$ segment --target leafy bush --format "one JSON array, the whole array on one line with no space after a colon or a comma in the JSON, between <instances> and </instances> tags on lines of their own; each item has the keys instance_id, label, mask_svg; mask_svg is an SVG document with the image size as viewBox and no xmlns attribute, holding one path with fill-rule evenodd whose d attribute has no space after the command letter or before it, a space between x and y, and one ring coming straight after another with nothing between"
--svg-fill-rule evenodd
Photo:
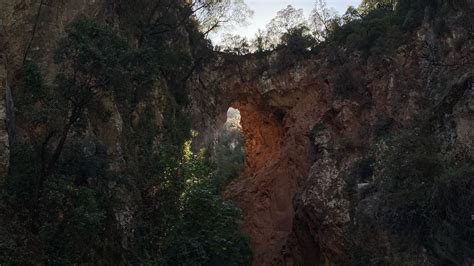
<instances>
[{"instance_id":1,"label":"leafy bush","mask_svg":"<svg viewBox=\"0 0 474 266\"><path fill-rule=\"evenodd\" d=\"M32 146L24 144L17 144L12 151L10 172L7 185L6 196L2 200L7 209L18 209L13 217L2 217L10 220L15 236L27 239L27 242L33 242L40 246L34 249L30 246L20 242L13 242L13 249L29 255L22 257L16 251L5 255L0 254L1 259L12 263L31 264L42 262L49 264L66 264L89 263L101 260L104 247L103 242L109 238L103 234L106 228L105 223L107 212L102 190L103 186L92 185L85 181L105 179L107 175L102 164L100 171L95 171L93 166L101 161L101 156L97 155L84 156L84 146L66 146L65 155L59 166L59 171L68 175L55 175L48 177L44 184L41 195L39 197L39 180L41 165L38 154L33 150Z\"/></svg>"},{"instance_id":2,"label":"leafy bush","mask_svg":"<svg viewBox=\"0 0 474 266\"><path fill-rule=\"evenodd\" d=\"M150 203L147 216L150 220L141 233L145 242L151 244L141 247L149 254L162 254L157 258L152 256L149 260L153 263L168 265L245 265L250 263L251 254L247 240L240 234L238 220L240 216L240 211L230 203L223 202L219 195L219 188L211 169L205 163L204 154L193 154L190 149L191 142L189 140L182 150L171 149L157 157L157 164L158 168L154 192L150 196Z\"/></svg>"},{"instance_id":3,"label":"leafy bush","mask_svg":"<svg viewBox=\"0 0 474 266\"><path fill-rule=\"evenodd\" d=\"M302 56L308 53L309 49L316 44L316 40L308 33L309 29L305 26L300 26L293 28L289 29L288 32L284 33L281 38L281 42L285 49L294 55L298 56Z\"/></svg>"},{"instance_id":4,"label":"leafy bush","mask_svg":"<svg viewBox=\"0 0 474 266\"><path fill-rule=\"evenodd\" d=\"M432 200L434 221L431 225L431 233L429 238L425 245L438 257L444 261L460 265L474 259L474 230L472 224L472 219L474 199L474 167L470 164L457 169L457 167L445 169L445 175L438 181L434 191Z\"/></svg>"},{"instance_id":5,"label":"leafy bush","mask_svg":"<svg viewBox=\"0 0 474 266\"><path fill-rule=\"evenodd\" d=\"M13 146L11 151L9 175L7 181L7 193L12 199L16 203L29 209L31 207L35 204L34 200L37 192L40 172L41 167L39 157L31 145L25 144Z\"/></svg>"},{"instance_id":6,"label":"leafy bush","mask_svg":"<svg viewBox=\"0 0 474 266\"><path fill-rule=\"evenodd\" d=\"M41 202L41 208L43 211L40 218L42 223L39 233L40 238L45 246L45 261L49 264L67 264L90 263L99 260L102 247L102 243L105 239L104 235L106 212L101 198L96 190L82 186L75 186L71 177L59 176L54 176L49 179L45 185L45 190Z\"/></svg>"},{"instance_id":7,"label":"leafy bush","mask_svg":"<svg viewBox=\"0 0 474 266\"><path fill-rule=\"evenodd\" d=\"M97 23L91 19L83 16L79 16L66 26L65 30L67 35L59 41L59 45L55 53L55 62L61 65L61 69L56 79L57 90L61 93L65 99L80 100L88 102L90 98L105 92L112 92L125 89L129 83L129 69L127 69L125 60L130 50L126 41L122 38L109 27Z\"/></svg>"},{"instance_id":8,"label":"leafy bush","mask_svg":"<svg viewBox=\"0 0 474 266\"><path fill-rule=\"evenodd\" d=\"M203 180L196 183L186 190L183 200L183 209L177 224L172 229L165 243L164 252L168 265L249 265L251 260L251 252L246 238L241 235L239 231L239 226L236 222L240 214L240 210L231 204L226 202L222 202L214 186L210 184L210 180Z\"/></svg>"},{"instance_id":9,"label":"leafy bush","mask_svg":"<svg viewBox=\"0 0 474 266\"><path fill-rule=\"evenodd\" d=\"M427 134L417 129L380 141L378 151L372 152L372 156L368 156L356 162L346 175L346 196L351 202L351 215L354 222L346 231L347 261L343 263L353 265L397 263L403 264L407 261L421 261L424 257L416 253L423 248L442 265L463 265L470 262L474 257L474 231L471 218L474 204L474 164L468 155L464 160L455 160L442 152L438 142ZM358 182L365 182L375 173L375 182L368 181L369 187L363 191L357 188ZM380 246L381 242L389 244L390 248Z\"/></svg>"},{"instance_id":10,"label":"leafy bush","mask_svg":"<svg viewBox=\"0 0 474 266\"><path fill-rule=\"evenodd\" d=\"M403 36L400 29L401 24L399 15L390 8L381 6L365 14L364 13L360 19L355 19L347 22L343 25L335 28L329 33L328 44L336 44L362 51L367 54L374 53L377 49L381 52L391 52L398 45L400 40Z\"/></svg>"},{"instance_id":11,"label":"leafy bush","mask_svg":"<svg viewBox=\"0 0 474 266\"><path fill-rule=\"evenodd\" d=\"M435 145L429 138L423 137L414 137L410 136L403 138L397 138L396 144L389 144L390 150L388 150L380 165L383 170L378 180L379 181L383 204L382 213L383 211L382 219L387 226L394 232L401 235L411 235L416 233L420 238L426 236L429 220L432 214L431 197L433 190L442 174L442 162Z\"/></svg>"},{"instance_id":12,"label":"leafy bush","mask_svg":"<svg viewBox=\"0 0 474 266\"><path fill-rule=\"evenodd\" d=\"M435 140L416 132L397 138L388 145L389 149L378 166L382 169L378 185L381 203L381 222L393 233L400 236L414 238L421 245L428 249L430 253L445 263L454 264L462 264L474 257L474 231L471 218L474 204L474 165L472 161L453 161L441 153Z\"/></svg>"},{"instance_id":13,"label":"leafy bush","mask_svg":"<svg viewBox=\"0 0 474 266\"><path fill-rule=\"evenodd\" d=\"M376 54L377 55L387 55L394 51L407 34L418 28L425 17L425 14L429 14L431 19L435 25L441 25L442 20L435 19L438 16L447 15L442 11L445 6L451 5L445 1L411 0L391 1L393 0L367 0L362 3L360 9L360 13L350 9L344 17L344 24L335 25L329 32L325 46L338 45L362 51L366 55Z\"/></svg>"}]
</instances>

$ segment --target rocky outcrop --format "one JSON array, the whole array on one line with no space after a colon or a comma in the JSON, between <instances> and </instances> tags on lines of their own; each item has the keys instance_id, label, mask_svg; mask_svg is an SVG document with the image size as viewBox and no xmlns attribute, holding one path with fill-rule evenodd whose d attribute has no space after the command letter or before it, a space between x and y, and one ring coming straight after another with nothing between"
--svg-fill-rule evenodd
<instances>
[{"instance_id":1,"label":"rocky outcrop","mask_svg":"<svg viewBox=\"0 0 474 266\"><path fill-rule=\"evenodd\" d=\"M224 113L230 105L241 110L246 154L246 168L242 175L227 186L224 196L233 199L244 212L243 231L250 236L255 255L254 265L331 265L344 254L344 232L351 221L349 210L350 203L344 195L344 173L353 163L374 147L379 132L394 132L415 126L416 121L429 119L430 113L439 108L457 84L461 84L473 76L472 38L462 24L451 20L449 33L439 37L428 22L410 38L401 43L392 55L373 55L365 59L358 53L335 48L328 48L316 54L286 62L281 61L283 50L263 57L252 56L222 60L217 72L200 73L200 79L210 84L217 84L217 94L208 96L215 101L218 112ZM472 90L467 90L464 97L456 99L454 120L456 125L451 132L451 140L466 148L472 145L471 127L473 118L469 110L469 101ZM452 17L463 17L460 12Z\"/></svg>"},{"instance_id":2,"label":"rocky outcrop","mask_svg":"<svg viewBox=\"0 0 474 266\"><path fill-rule=\"evenodd\" d=\"M351 221L349 202L344 196L344 171L372 148L380 131L395 132L412 126L416 121L429 119L428 111L438 110L443 124L451 123L449 129L444 131L447 140L458 149L473 149L474 103L472 33L455 20L463 15L460 11L453 15L448 34L441 36L436 34L428 22L410 38L403 41L393 53L385 55L373 55L366 58L358 52L330 46L318 52L287 56L290 51L278 50L266 55L251 55L240 57L219 56L218 60L192 75L187 83L187 93L190 99L188 113L199 134L195 143L196 149L214 142L229 106L240 110L246 154L245 167L240 176L227 185L222 197L233 200L243 211L242 231L249 235L255 255L254 265L333 265L336 259L344 254L344 232ZM49 82L54 77L55 69L51 54L66 24L78 14L85 13L98 19L115 22L114 1L23 1L1 1L0 16L5 33L0 34L6 44L0 43L0 71L0 94L7 95L8 74L12 74L25 62L35 58ZM125 109L112 99L104 98L101 104L111 116L106 122L98 116L89 116L87 137L99 139L114 158L111 168L115 170L127 167L130 172L142 166L138 163L145 147L157 151L161 145L159 136L153 136L152 147L137 144L147 128L140 127L147 123L161 130L166 119L166 82L158 81L150 99L139 101L132 110ZM122 199L123 205L114 210L116 221L122 233L121 242L123 248L128 249L135 244L132 240L141 202L137 182L128 180L127 187L109 184L116 197ZM7 171L8 163L7 104L1 99L0 110L0 182ZM152 121L147 121L144 114L151 109L154 115ZM25 130L20 121L16 126L20 134ZM457 95L455 90L461 83L463 90Z\"/></svg>"}]
</instances>

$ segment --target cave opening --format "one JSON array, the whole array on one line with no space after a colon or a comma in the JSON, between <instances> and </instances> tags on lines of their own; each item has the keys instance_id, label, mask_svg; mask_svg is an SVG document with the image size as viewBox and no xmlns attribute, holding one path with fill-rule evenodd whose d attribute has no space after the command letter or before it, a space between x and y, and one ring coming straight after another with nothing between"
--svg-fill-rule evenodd
<instances>
[{"instance_id":1,"label":"cave opening","mask_svg":"<svg viewBox=\"0 0 474 266\"><path fill-rule=\"evenodd\" d=\"M243 133L241 123L241 114L238 109L231 107L227 109L226 120L219 133L216 146L216 154L217 175L222 186L226 185L229 182L240 175L243 169L245 160L245 149Z\"/></svg>"}]
</instances>

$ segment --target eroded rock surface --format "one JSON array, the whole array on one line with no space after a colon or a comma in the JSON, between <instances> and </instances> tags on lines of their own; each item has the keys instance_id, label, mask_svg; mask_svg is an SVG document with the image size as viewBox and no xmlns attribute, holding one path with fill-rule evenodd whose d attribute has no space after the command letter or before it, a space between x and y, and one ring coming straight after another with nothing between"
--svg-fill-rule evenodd
<instances>
[{"instance_id":1,"label":"eroded rock surface","mask_svg":"<svg viewBox=\"0 0 474 266\"><path fill-rule=\"evenodd\" d=\"M468 33L460 25L453 22L451 31L456 33L447 38L436 36L429 24L425 24L412 38L401 44L394 54L387 56L371 56L364 60L359 54L330 48L308 58L296 60L288 66L281 66L277 52L262 59L250 56L239 61L219 66L224 70L218 74L212 73L201 73L204 80L218 85L220 93L215 95L217 110L225 110L229 105L241 109L247 159L246 170L226 187L225 196L234 200L244 213L243 231L250 236L255 255L254 265L332 265L344 252L343 234L350 222L349 203L343 194L345 184L344 173L350 165L371 149L380 130L392 132L412 127L417 119L427 119L428 111L439 109L456 86L469 80L473 75L472 39L455 51L452 46L456 39ZM472 117L470 109L471 90L467 90L464 97L455 100L454 118L457 124L450 139L461 146L472 145Z\"/></svg>"},{"instance_id":2,"label":"eroded rock surface","mask_svg":"<svg viewBox=\"0 0 474 266\"><path fill-rule=\"evenodd\" d=\"M418 118L427 119L425 111L438 108L445 119L441 122L452 126L442 134L460 149L473 149L474 103L472 33L454 21L463 14L455 13L452 18L450 34L438 37L428 23L389 55L373 55L365 58L356 52L330 47L289 62L280 62L281 50L262 57L250 55L231 60L221 58L203 70L193 74L187 84L190 100L189 111L194 127L199 133L196 146L205 146L212 142L228 108L232 106L240 110L246 153L245 170L225 188L223 196L233 200L243 211L242 231L249 235L255 255L254 265L333 265L344 250L343 232L350 222L349 203L343 195L345 170L374 144L378 129L394 132L412 126ZM23 62L35 57L49 82L54 77L55 69L51 55L57 40L64 30L64 26L78 14L85 13L100 20L114 20L113 1L76 0L62 1L21 1L0 1L0 15L5 31L0 34L0 121L0 183L7 170L8 160L7 108L4 100L9 73L14 73ZM159 94L165 84L158 84L152 94L152 98L138 103L130 113L124 113L112 99L104 98L103 103L112 118L105 122L96 117L89 117L88 137L97 137L114 157L113 169L121 169L127 161L132 170L142 151L131 139L141 131L140 125L147 108L152 110L155 118L151 123L159 129L163 127L166 95ZM128 187L110 185L124 204L115 210L117 222L123 233L121 237L122 246L126 249L134 245L131 240L140 205L140 198L134 182L129 182ZM16 126L20 137L28 136L20 121ZM152 148L158 150L161 144L157 136ZM455 88L464 88L456 97ZM125 133L125 122L131 125ZM464 37L468 39L458 47ZM371 202L367 202L368 213ZM38 15L38 20L30 20Z\"/></svg>"}]
</instances>

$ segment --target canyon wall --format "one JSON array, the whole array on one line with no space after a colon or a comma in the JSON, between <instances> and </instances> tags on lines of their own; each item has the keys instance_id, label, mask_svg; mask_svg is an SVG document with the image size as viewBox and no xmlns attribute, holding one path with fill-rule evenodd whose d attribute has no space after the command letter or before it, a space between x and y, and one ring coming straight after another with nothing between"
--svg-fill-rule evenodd
<instances>
[{"instance_id":1,"label":"canyon wall","mask_svg":"<svg viewBox=\"0 0 474 266\"><path fill-rule=\"evenodd\" d=\"M246 154L245 166L240 176L230 182L222 193L224 198L233 200L243 211L242 231L250 237L254 255L254 265L334 265L338 258L345 255L344 234L353 220L351 213L351 201L344 195L346 171L374 147L380 130L391 135L433 118L432 113L442 118L442 130L433 133L442 137L451 150L472 149L474 144L474 88L472 84L474 65L472 27L458 22L467 15L462 11L453 11L447 20L448 32L441 36L434 32L431 22L426 19L422 27L400 43L394 52L366 55L340 47L326 47L317 52L308 52L303 55L290 55L291 60L283 59L290 52L281 49L262 55L233 56L218 54L217 59L192 74L187 82L187 93L190 99L187 112L198 135L195 142L196 149L211 146L230 106L236 108L241 112ZM114 1L70 1L58 2L30 1L1 1L0 6L3 31L0 36L0 83L2 104L0 110L0 176L6 176L8 166L9 138L27 139L32 135L19 121L9 135L8 122L15 118L8 111L8 83L13 80L13 75L23 63L35 59L49 82L53 80L55 69L51 54L67 23L77 15L84 13L117 27L120 20L114 9ZM169 86L163 79L154 88L151 99L141 99L130 113L125 113L112 98L102 100L112 118L105 122L91 114L86 137L99 139L113 158L112 168L132 170L141 166L138 159L144 146L136 144L143 134L140 122L149 108L153 110L155 119L150 123L161 131L167 118L164 114L168 103L164 92ZM117 223L122 233L120 237L122 248L130 249L134 246L133 235L142 207L139 187L147 184L131 178L125 187L115 184L113 191L125 203L115 210ZM419 256L411 258L410 262L424 261L429 256L419 247ZM153 151L159 150L164 144L159 136L154 136ZM377 181L375 175L360 187Z\"/></svg>"},{"instance_id":2,"label":"canyon wall","mask_svg":"<svg viewBox=\"0 0 474 266\"><path fill-rule=\"evenodd\" d=\"M386 134L394 134L415 127L421 121L429 121L434 113L445 117L444 124L450 124L444 143L455 150L473 149L473 135L467 131L473 121L472 112L467 110L472 97L473 60L472 37L468 26L457 20L464 16L460 10L449 19L449 33L443 36L436 34L427 18L422 27L401 43L393 53L364 57L359 53L342 49L329 47L317 53L285 62L280 61L287 52L283 49L266 56L247 56L237 59L230 57L217 67L218 72L201 73L200 79L210 84L217 84L216 107L222 113L230 106L241 110L246 152L246 163L244 172L225 188L224 197L232 199L244 211L243 231L250 236L255 255L254 265L332 265L346 255L345 236L352 219L350 213L352 202L343 194L346 187L345 176L352 165L376 147L381 129ZM455 107L451 110L438 110L453 97ZM420 249L419 255L407 261L424 261L428 255ZM361 189L376 182L377 176L373 175L367 183L359 184ZM443 134L432 130L432 134Z\"/></svg>"}]
</instances>

